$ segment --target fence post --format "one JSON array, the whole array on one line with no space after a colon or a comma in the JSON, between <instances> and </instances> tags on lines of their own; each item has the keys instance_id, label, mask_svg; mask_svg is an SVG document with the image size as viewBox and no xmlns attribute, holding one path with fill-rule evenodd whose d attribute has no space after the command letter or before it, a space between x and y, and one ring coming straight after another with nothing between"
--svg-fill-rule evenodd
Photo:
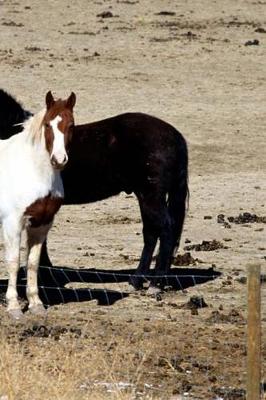
<instances>
[{"instance_id":1,"label":"fence post","mask_svg":"<svg viewBox=\"0 0 266 400\"><path fill-rule=\"evenodd\" d=\"M260 398L261 365L261 293L260 270L261 268L259 264L250 264L247 266L248 278L247 282L248 292L248 308L247 331L247 400L259 400Z\"/></svg>"}]
</instances>

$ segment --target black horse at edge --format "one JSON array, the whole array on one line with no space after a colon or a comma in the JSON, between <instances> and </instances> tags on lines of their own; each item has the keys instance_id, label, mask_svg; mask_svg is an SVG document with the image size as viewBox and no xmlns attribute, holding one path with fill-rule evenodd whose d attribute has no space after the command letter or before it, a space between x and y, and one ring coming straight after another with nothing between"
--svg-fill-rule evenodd
<instances>
[{"instance_id":1,"label":"black horse at edge","mask_svg":"<svg viewBox=\"0 0 266 400\"><path fill-rule=\"evenodd\" d=\"M136 272L130 279L130 283L137 289L142 289L144 280L141 275L148 274L156 244L159 239L160 244L151 281L152 286L163 286L159 276L168 274L174 254L179 245L186 211L186 202L188 194L188 152L186 142L182 134L169 124L155 117L140 113L126 113L99 121L75 126L67 166L62 172L65 195L64 204L82 204L98 201L118 194L123 191L127 193L134 193L138 199L143 225L143 235L144 245ZM32 114L26 110L9 94L0 88L0 139L5 139L17 133L22 129L20 124ZM40 265L52 266L48 254L46 241L42 249Z\"/></svg>"}]
</instances>

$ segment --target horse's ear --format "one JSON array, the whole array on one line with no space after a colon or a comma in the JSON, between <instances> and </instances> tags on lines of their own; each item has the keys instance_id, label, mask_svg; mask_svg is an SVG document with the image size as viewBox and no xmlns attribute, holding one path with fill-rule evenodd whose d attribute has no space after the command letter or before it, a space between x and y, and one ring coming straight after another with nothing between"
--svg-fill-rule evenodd
<instances>
[{"instance_id":1,"label":"horse's ear","mask_svg":"<svg viewBox=\"0 0 266 400\"><path fill-rule=\"evenodd\" d=\"M52 107L55 102L55 101L51 92L52 91L48 91L46 95L46 102L47 110L48 110Z\"/></svg>"},{"instance_id":2,"label":"horse's ear","mask_svg":"<svg viewBox=\"0 0 266 400\"><path fill-rule=\"evenodd\" d=\"M74 92L71 92L71 94L67 100L66 103L66 107L70 109L71 110L73 110L74 107L76 102L76 96Z\"/></svg>"}]
</instances>

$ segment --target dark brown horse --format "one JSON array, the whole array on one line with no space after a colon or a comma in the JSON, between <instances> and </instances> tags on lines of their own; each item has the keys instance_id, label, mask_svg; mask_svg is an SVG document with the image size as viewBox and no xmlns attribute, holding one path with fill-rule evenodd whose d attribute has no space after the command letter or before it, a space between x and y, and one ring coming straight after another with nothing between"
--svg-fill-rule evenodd
<instances>
[{"instance_id":1,"label":"dark brown horse","mask_svg":"<svg viewBox=\"0 0 266 400\"><path fill-rule=\"evenodd\" d=\"M75 126L69 154L69 161L62 174L65 193L65 199L64 204L79 204L88 203L104 199L124 191L128 193L135 193L139 203L143 226L143 232L144 246L136 272L129 282L137 289L142 289L144 279L140 276L148 274L157 240L160 241L159 253L156 258L153 285L157 285L161 282L155 276L167 274L170 268L174 251L178 248L184 222L188 189L188 156L186 142L182 135L173 127L160 119L142 113L127 113L100 121L82 125ZM41 265L51 265L45 244L42 252ZM3 102L1 94L9 95L0 91L0 107ZM0 138L5 138L5 133L1 131L0 121ZM0 116L0 120L6 116Z\"/></svg>"}]
</instances>

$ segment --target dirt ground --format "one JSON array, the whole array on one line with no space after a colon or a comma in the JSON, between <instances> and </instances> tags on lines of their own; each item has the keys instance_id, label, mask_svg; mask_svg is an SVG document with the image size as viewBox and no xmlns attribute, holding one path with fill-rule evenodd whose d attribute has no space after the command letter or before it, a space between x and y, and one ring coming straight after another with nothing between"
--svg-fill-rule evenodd
<instances>
[{"instance_id":1,"label":"dirt ground","mask_svg":"<svg viewBox=\"0 0 266 400\"><path fill-rule=\"evenodd\" d=\"M134 196L122 194L104 201L83 206L63 207L57 216L49 238L50 255L55 266L69 269L42 270L41 274L51 275L42 294L50 305L46 318L33 318L26 313L24 321L16 324L8 319L3 301L0 306L0 400L79 399L244 399L246 375L246 328L247 308L246 263L260 262L265 277L266 244L265 235L266 209L266 156L265 126L266 118L265 76L266 54L266 0L194 0L180 1L160 0L30 1L2 0L0 4L0 87L15 95L27 109L36 112L43 107L45 93L51 89L55 95L65 97L73 90L77 94L76 123L88 122L129 111L141 111L157 116L173 124L187 138L190 161L190 206L186 220L179 254L190 252L185 266L177 258L173 273L180 273L172 289L155 298L147 296L146 292L132 293L126 276L136 267L142 246L140 214ZM262 364L266 372L266 280L262 284ZM1 287L4 292L6 275L1 244ZM198 251L184 247L215 240L213 249L198 245ZM258 218L245 215L242 220L230 219L246 212L255 214ZM192 274L195 278L185 279L185 274ZM73 278L73 269L80 272Z\"/></svg>"}]
</instances>

